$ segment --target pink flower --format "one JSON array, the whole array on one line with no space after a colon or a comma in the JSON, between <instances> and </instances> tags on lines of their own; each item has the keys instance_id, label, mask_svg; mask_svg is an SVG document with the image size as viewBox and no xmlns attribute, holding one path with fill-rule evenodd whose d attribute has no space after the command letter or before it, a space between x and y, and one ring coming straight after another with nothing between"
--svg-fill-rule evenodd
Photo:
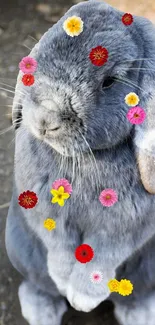
<instances>
[{"instance_id":1,"label":"pink flower","mask_svg":"<svg viewBox=\"0 0 155 325\"><path fill-rule=\"evenodd\" d=\"M69 183L67 179L59 179L55 181L52 185L52 189L58 190L59 187L62 186L64 187L64 192L70 194L72 193L72 187L70 183Z\"/></svg>"},{"instance_id":2,"label":"pink flower","mask_svg":"<svg viewBox=\"0 0 155 325\"><path fill-rule=\"evenodd\" d=\"M28 56L26 57L24 57L19 64L19 69L24 73L34 73L36 71L37 65L38 65L36 60Z\"/></svg>"},{"instance_id":3,"label":"pink flower","mask_svg":"<svg viewBox=\"0 0 155 325\"><path fill-rule=\"evenodd\" d=\"M145 112L140 106L137 106L132 108L128 111L127 115L127 119L128 119L130 123L135 124L142 124L144 121L146 117L146 113Z\"/></svg>"},{"instance_id":4,"label":"pink flower","mask_svg":"<svg viewBox=\"0 0 155 325\"><path fill-rule=\"evenodd\" d=\"M99 200L103 206L109 207L113 205L118 201L118 197L116 192L112 189L106 189L102 191L99 197Z\"/></svg>"},{"instance_id":5,"label":"pink flower","mask_svg":"<svg viewBox=\"0 0 155 325\"><path fill-rule=\"evenodd\" d=\"M103 279L103 275L102 272L98 271L95 271L91 273L90 278L91 282L95 283L96 284L100 283Z\"/></svg>"}]
</instances>

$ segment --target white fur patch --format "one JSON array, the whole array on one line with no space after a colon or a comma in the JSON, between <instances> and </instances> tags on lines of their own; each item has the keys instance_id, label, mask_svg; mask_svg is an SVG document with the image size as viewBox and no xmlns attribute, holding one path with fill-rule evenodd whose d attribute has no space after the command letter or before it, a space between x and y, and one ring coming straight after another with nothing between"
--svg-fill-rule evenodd
<instances>
[{"instance_id":1,"label":"white fur patch","mask_svg":"<svg viewBox=\"0 0 155 325\"><path fill-rule=\"evenodd\" d=\"M152 129L150 130L146 132L145 132L141 130L138 132L135 138L135 143L137 146L138 147L143 150L147 150L151 152L152 152L154 148L155 151L155 129Z\"/></svg>"},{"instance_id":2,"label":"white fur patch","mask_svg":"<svg viewBox=\"0 0 155 325\"><path fill-rule=\"evenodd\" d=\"M115 312L116 317L120 324L123 325L155 325L155 294L154 294L142 301L139 301L136 306L133 306L132 309L128 306L120 305L116 305Z\"/></svg>"},{"instance_id":3,"label":"white fur patch","mask_svg":"<svg viewBox=\"0 0 155 325\"><path fill-rule=\"evenodd\" d=\"M62 301L61 299L57 302L53 300L49 298L50 297L36 292L31 284L27 282L23 282L20 286L19 289L18 294L21 306L21 309L23 317L27 320L30 325L60 325L62 317L67 308L65 300L62 297ZM55 305L57 304L58 306Z\"/></svg>"},{"instance_id":4,"label":"white fur patch","mask_svg":"<svg viewBox=\"0 0 155 325\"><path fill-rule=\"evenodd\" d=\"M89 312L95 308L100 304L102 300L104 300L103 296L92 297L87 295L83 295L82 293L75 291L75 289L70 285L68 285L67 292L67 298L72 307L79 311L88 312ZM108 291L108 295L109 297L109 293Z\"/></svg>"}]
</instances>

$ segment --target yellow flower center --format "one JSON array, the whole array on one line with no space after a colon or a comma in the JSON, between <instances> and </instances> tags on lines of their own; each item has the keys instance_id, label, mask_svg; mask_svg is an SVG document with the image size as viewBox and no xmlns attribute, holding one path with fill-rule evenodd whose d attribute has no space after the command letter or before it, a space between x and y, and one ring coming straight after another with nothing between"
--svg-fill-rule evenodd
<instances>
[{"instance_id":1,"label":"yellow flower center","mask_svg":"<svg viewBox=\"0 0 155 325\"><path fill-rule=\"evenodd\" d=\"M46 219L44 222L44 226L47 230L51 230L56 228L56 222L52 219Z\"/></svg>"},{"instance_id":2,"label":"yellow flower center","mask_svg":"<svg viewBox=\"0 0 155 325\"><path fill-rule=\"evenodd\" d=\"M25 65L27 66L25 67L30 68L31 66L31 64L29 63Z\"/></svg>"},{"instance_id":3,"label":"yellow flower center","mask_svg":"<svg viewBox=\"0 0 155 325\"><path fill-rule=\"evenodd\" d=\"M111 197L112 196L108 194L107 196L106 194L106 199L110 199Z\"/></svg>"},{"instance_id":4,"label":"yellow flower center","mask_svg":"<svg viewBox=\"0 0 155 325\"><path fill-rule=\"evenodd\" d=\"M126 17L125 18L125 22L126 22L130 21L130 17L128 16Z\"/></svg>"},{"instance_id":5,"label":"yellow flower center","mask_svg":"<svg viewBox=\"0 0 155 325\"><path fill-rule=\"evenodd\" d=\"M100 51L96 51L94 54L95 59L100 59L105 57L104 53Z\"/></svg>"},{"instance_id":6,"label":"yellow flower center","mask_svg":"<svg viewBox=\"0 0 155 325\"><path fill-rule=\"evenodd\" d=\"M30 204L34 201L29 197L28 196L23 199L23 200L25 204Z\"/></svg>"},{"instance_id":7,"label":"yellow flower center","mask_svg":"<svg viewBox=\"0 0 155 325\"><path fill-rule=\"evenodd\" d=\"M139 116L139 114L135 113L134 116L134 118L138 118Z\"/></svg>"}]
</instances>

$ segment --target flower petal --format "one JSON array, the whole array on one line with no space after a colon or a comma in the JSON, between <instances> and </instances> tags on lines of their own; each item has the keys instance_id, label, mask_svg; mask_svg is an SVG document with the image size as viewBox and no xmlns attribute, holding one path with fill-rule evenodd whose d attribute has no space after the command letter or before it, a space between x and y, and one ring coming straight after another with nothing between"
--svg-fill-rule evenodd
<instances>
[{"instance_id":1,"label":"flower petal","mask_svg":"<svg viewBox=\"0 0 155 325\"><path fill-rule=\"evenodd\" d=\"M50 191L52 195L57 196L59 194L58 190L53 189Z\"/></svg>"},{"instance_id":2,"label":"flower petal","mask_svg":"<svg viewBox=\"0 0 155 325\"><path fill-rule=\"evenodd\" d=\"M64 200L59 198L58 199L58 203L60 206L64 206Z\"/></svg>"},{"instance_id":3,"label":"flower petal","mask_svg":"<svg viewBox=\"0 0 155 325\"><path fill-rule=\"evenodd\" d=\"M62 196L63 199L67 199L71 196L67 193L63 193Z\"/></svg>"},{"instance_id":4,"label":"flower petal","mask_svg":"<svg viewBox=\"0 0 155 325\"><path fill-rule=\"evenodd\" d=\"M60 194L63 194L64 192L64 187L62 186L60 186L58 190L59 195Z\"/></svg>"},{"instance_id":5,"label":"flower petal","mask_svg":"<svg viewBox=\"0 0 155 325\"><path fill-rule=\"evenodd\" d=\"M53 203L57 203L58 201L58 197L56 196L54 197L53 197L51 202Z\"/></svg>"}]
</instances>

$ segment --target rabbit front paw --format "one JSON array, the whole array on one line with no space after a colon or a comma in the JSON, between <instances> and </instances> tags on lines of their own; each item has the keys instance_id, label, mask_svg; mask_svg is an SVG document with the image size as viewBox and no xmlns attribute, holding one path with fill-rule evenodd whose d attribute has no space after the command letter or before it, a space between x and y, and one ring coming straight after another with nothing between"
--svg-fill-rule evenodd
<instances>
[{"instance_id":1,"label":"rabbit front paw","mask_svg":"<svg viewBox=\"0 0 155 325\"><path fill-rule=\"evenodd\" d=\"M68 287L67 294L67 298L69 302L72 307L79 311L88 312L89 312L97 307L104 299L104 297L103 296L95 297L90 296L86 294L81 293L83 292L78 292L75 288L70 285ZM109 296L109 293L106 295Z\"/></svg>"},{"instance_id":2,"label":"rabbit front paw","mask_svg":"<svg viewBox=\"0 0 155 325\"><path fill-rule=\"evenodd\" d=\"M72 273L67 286L67 298L71 306L75 308L76 310L85 312L89 312L95 308L103 301L107 299L110 295L110 291L108 285L109 280L114 278L115 274L114 270L110 270L110 272L107 270L104 272L102 280L98 283L91 281L91 278L87 275L92 273L89 270L90 266L85 266L85 269L81 270L82 269L76 266L74 269L73 273Z\"/></svg>"}]
</instances>

